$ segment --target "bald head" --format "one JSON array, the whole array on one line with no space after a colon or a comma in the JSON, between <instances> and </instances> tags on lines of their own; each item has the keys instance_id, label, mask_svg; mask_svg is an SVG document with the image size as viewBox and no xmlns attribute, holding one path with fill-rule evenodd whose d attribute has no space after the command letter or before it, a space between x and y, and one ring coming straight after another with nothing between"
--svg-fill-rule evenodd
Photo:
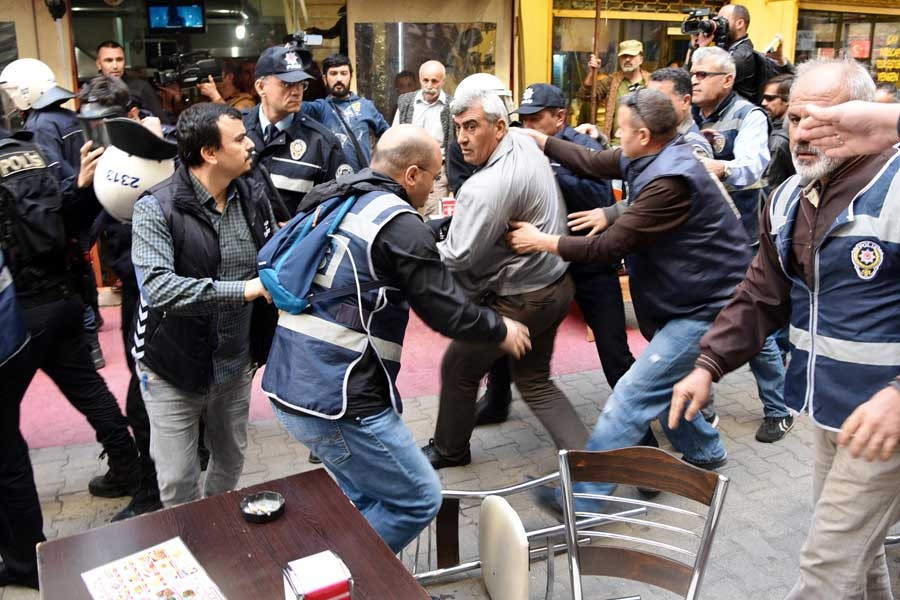
<instances>
[{"instance_id":1,"label":"bald head","mask_svg":"<svg viewBox=\"0 0 900 600\"><path fill-rule=\"evenodd\" d=\"M436 60L429 60L422 64L419 69L419 82L424 101L432 105L438 98L445 82L445 68L443 64Z\"/></svg>"},{"instance_id":2,"label":"bald head","mask_svg":"<svg viewBox=\"0 0 900 600\"><path fill-rule=\"evenodd\" d=\"M425 129L409 124L392 126L379 140L372 157L371 165L372 169L390 177L402 185L406 191L412 204L417 208L423 206L436 180L441 174L442 161L440 147Z\"/></svg>"}]
</instances>

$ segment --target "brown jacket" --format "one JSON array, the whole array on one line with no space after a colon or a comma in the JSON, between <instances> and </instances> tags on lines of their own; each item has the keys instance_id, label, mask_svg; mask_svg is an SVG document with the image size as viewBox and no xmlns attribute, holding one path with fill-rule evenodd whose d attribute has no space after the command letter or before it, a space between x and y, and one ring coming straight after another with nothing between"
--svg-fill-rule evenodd
<instances>
[{"instance_id":1,"label":"brown jacket","mask_svg":"<svg viewBox=\"0 0 900 600\"><path fill-rule=\"evenodd\" d=\"M597 82L597 95L598 103L606 102L604 122L601 130L607 139L611 139L614 133L612 129L614 121L614 117L617 107L618 98L615 92L625 78L624 71L618 70L611 76ZM579 99L591 101L592 86L582 85L577 95ZM650 72L641 69L641 74L644 86L650 79ZM609 93L612 89L613 93ZM592 120L596 118L595 115Z\"/></svg>"}]
</instances>

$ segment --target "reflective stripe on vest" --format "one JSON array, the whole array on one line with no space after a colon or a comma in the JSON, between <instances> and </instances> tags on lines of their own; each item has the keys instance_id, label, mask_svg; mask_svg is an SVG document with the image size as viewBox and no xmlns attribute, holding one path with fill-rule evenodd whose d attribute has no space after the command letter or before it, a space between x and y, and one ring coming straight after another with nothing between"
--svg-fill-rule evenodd
<instances>
[{"instance_id":1,"label":"reflective stripe on vest","mask_svg":"<svg viewBox=\"0 0 900 600\"><path fill-rule=\"evenodd\" d=\"M790 268L794 229L801 201L800 178L796 175L787 180L775 191L769 212L775 244L784 273L792 281L790 337L795 346L788 369L785 386L785 404L796 410L807 410L817 424L837 431L851 412L900 374L900 320L895 317L900 301L900 153L896 153L833 222L814 255L813 289Z\"/></svg>"},{"instance_id":2,"label":"reflective stripe on vest","mask_svg":"<svg viewBox=\"0 0 900 600\"><path fill-rule=\"evenodd\" d=\"M339 420L347 410L347 383L351 369L370 347L387 377L392 405L397 412L402 412L402 405L394 382L399 372L403 338L408 318L408 307L403 300L389 298L390 287L385 286L315 303L298 316L281 311L262 384L263 391L276 403L322 418ZM313 292L319 292L365 284L376 280L371 255L372 243L382 228L400 213L415 212L409 204L395 195L384 192L371 192L359 198L332 237L333 244L330 252L313 281Z\"/></svg>"}]
</instances>

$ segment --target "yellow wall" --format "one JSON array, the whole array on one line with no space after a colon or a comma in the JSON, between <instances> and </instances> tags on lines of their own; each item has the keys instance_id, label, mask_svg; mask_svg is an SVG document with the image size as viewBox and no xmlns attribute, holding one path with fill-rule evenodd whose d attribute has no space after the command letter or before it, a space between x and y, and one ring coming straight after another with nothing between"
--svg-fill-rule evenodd
<instances>
[{"instance_id":1,"label":"yellow wall","mask_svg":"<svg viewBox=\"0 0 900 600\"><path fill-rule=\"evenodd\" d=\"M495 60L497 77L509 85L513 79L512 75L513 3L508 0L458 0L434 2L419 0L348 0L347 5L350 61L356 64L354 23L417 22L431 23L450 22L493 22L497 24L497 43Z\"/></svg>"},{"instance_id":2,"label":"yellow wall","mask_svg":"<svg viewBox=\"0 0 900 600\"><path fill-rule=\"evenodd\" d=\"M50 15L43 0L1 0L0 5L0 21L14 21L19 58L36 58L46 63L54 71L58 84L73 91L77 88L72 59L72 41L70 35L70 12L66 14L60 22L62 36L58 33L57 24Z\"/></svg>"}]
</instances>

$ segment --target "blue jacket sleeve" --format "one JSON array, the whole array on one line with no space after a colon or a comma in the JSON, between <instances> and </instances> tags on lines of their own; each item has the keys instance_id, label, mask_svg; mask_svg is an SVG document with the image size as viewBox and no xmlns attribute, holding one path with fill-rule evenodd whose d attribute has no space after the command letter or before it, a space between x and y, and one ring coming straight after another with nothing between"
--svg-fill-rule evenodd
<instances>
[{"instance_id":1,"label":"blue jacket sleeve","mask_svg":"<svg viewBox=\"0 0 900 600\"><path fill-rule=\"evenodd\" d=\"M553 161L552 165L566 205L568 212L575 212L610 206L615 203L610 182L604 179L592 179L576 175L567 168ZM590 137L579 134L567 129L561 137L567 141L571 141L595 151L602 151L602 146Z\"/></svg>"}]
</instances>

